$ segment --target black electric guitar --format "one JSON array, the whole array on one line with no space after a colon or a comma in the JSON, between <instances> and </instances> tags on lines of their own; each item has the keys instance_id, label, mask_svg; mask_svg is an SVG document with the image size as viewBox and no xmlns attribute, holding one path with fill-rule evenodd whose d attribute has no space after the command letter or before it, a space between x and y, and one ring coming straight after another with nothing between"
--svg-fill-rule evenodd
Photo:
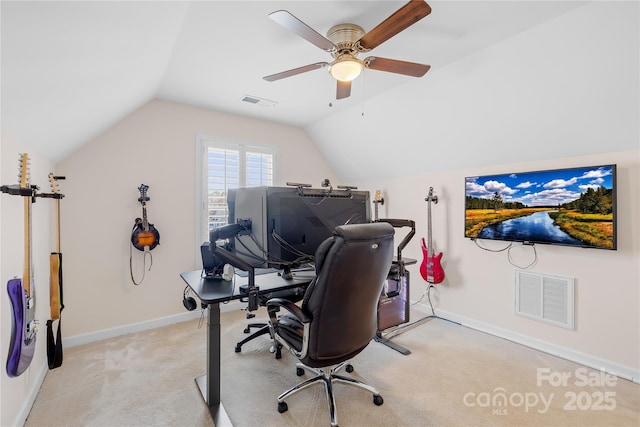
<instances>
[{"instance_id":1,"label":"black electric guitar","mask_svg":"<svg viewBox=\"0 0 640 427\"><path fill-rule=\"evenodd\" d=\"M60 241L60 199L65 196L60 194L56 180L66 179L61 176L55 176L50 172L49 177L52 193L56 206L56 251L50 253L50 311L51 319L46 322L47 330L47 356L49 368L54 369L60 367L63 361L63 351L61 333L61 312L64 308L63 297L62 255ZM57 331L54 337L53 326L53 322L58 320Z\"/></svg>"},{"instance_id":2,"label":"black electric guitar","mask_svg":"<svg viewBox=\"0 0 640 427\"><path fill-rule=\"evenodd\" d=\"M160 242L160 236L158 231L153 224L149 223L147 217L146 202L151 199L146 195L149 186L142 184L139 188L140 194L138 201L142 204L143 218L136 218L134 229L131 238L131 242L135 248L141 251L153 250Z\"/></svg>"},{"instance_id":3,"label":"black electric guitar","mask_svg":"<svg viewBox=\"0 0 640 427\"><path fill-rule=\"evenodd\" d=\"M37 330L37 323L35 319L35 289L31 264L32 260L31 249L31 210L34 192L29 182L28 169L28 153L20 154L20 181L19 185L24 201L24 265L22 279L15 278L8 281L7 288L12 310L12 328L6 367L8 377L16 377L22 374L29 367L35 351Z\"/></svg>"},{"instance_id":4,"label":"black electric guitar","mask_svg":"<svg viewBox=\"0 0 640 427\"><path fill-rule=\"evenodd\" d=\"M421 240L421 247L423 254L423 260L420 266L420 272L423 279L429 283L436 284L440 283L445 279L445 274L440 262L443 255L441 251L438 255L434 254L432 238L431 213L431 203L437 204L438 200L437 196L433 196L433 187L430 187L427 198L425 199L428 203L428 243L425 243L424 237Z\"/></svg>"}]
</instances>

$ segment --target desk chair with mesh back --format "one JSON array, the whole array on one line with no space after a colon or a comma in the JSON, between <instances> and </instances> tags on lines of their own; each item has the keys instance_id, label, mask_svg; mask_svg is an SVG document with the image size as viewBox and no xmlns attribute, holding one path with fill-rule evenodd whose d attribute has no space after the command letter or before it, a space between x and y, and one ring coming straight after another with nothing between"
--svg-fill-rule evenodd
<instances>
[{"instance_id":1,"label":"desk chair with mesh back","mask_svg":"<svg viewBox=\"0 0 640 427\"><path fill-rule=\"evenodd\" d=\"M394 229L388 222L337 226L333 236L322 243L316 253L316 279L308 286L301 307L282 299L271 299L266 303L273 337L278 347L284 347L299 359L296 371L297 375L302 375L305 369L317 375L280 394L277 399L279 412L284 412L288 409L285 398L317 382L324 383L327 396L331 425L337 425L333 387L334 381L360 387L372 392L374 405L382 405L383 399L374 387L336 373L343 368L348 372L354 370L348 361L361 352L377 334L377 308L381 290L392 262ZM283 314L278 315L280 308L287 309Z\"/></svg>"},{"instance_id":2,"label":"desk chair with mesh back","mask_svg":"<svg viewBox=\"0 0 640 427\"><path fill-rule=\"evenodd\" d=\"M281 298L294 303L298 302L303 299L305 288L303 287L296 287L296 288L281 290L259 295L258 300L258 306L265 307L268 300L274 298ZM271 333L269 322L255 322L253 323L249 323L243 331L245 333L250 333L252 328L257 328L257 330L236 344L235 351L237 353L241 352L241 349L244 344L260 336ZM247 319L255 317L252 313L247 313Z\"/></svg>"}]
</instances>

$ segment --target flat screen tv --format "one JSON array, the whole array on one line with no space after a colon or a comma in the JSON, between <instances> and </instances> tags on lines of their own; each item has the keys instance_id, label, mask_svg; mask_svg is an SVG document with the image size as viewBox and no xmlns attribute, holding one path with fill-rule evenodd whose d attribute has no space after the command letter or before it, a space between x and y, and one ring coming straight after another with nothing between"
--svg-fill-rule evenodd
<instances>
[{"instance_id":1,"label":"flat screen tv","mask_svg":"<svg viewBox=\"0 0 640 427\"><path fill-rule=\"evenodd\" d=\"M599 165L594 166L469 177L465 177L465 237L475 239L485 239L529 243L553 244L588 248L616 250L616 165Z\"/></svg>"}]
</instances>

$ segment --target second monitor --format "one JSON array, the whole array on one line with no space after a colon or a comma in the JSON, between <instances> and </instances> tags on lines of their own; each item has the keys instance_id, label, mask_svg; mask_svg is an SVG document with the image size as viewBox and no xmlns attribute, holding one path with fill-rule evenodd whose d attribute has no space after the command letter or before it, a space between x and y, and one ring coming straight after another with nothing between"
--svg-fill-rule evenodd
<instances>
[{"instance_id":1,"label":"second monitor","mask_svg":"<svg viewBox=\"0 0 640 427\"><path fill-rule=\"evenodd\" d=\"M291 269L312 261L319 245L331 235L336 226L345 224L370 222L370 197L368 191L320 189L285 187L253 187L230 190L227 199L229 211L229 224L238 223L251 224L250 231L241 232L230 241L235 254L256 267L271 267L284 270L287 275Z\"/></svg>"}]
</instances>

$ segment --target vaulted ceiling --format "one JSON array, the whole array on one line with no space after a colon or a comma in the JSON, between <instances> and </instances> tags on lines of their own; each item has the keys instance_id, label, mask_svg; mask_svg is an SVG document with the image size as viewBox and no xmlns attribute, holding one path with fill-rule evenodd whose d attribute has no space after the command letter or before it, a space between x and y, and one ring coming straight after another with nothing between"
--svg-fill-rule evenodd
<instances>
[{"instance_id":1,"label":"vaulted ceiling","mask_svg":"<svg viewBox=\"0 0 640 427\"><path fill-rule=\"evenodd\" d=\"M41 2L1 1L1 43L2 126L55 161L60 160L154 97L302 127L306 127L370 98L407 84L413 77L368 70L353 85L351 98L335 101L335 82L324 69L273 82L264 81L263 76L316 62L332 60L328 54L269 19L267 14L284 8L323 35L333 25L347 22L356 23L368 31L404 5L406 1L106 1ZM430 1L433 13L373 50L377 56L428 64L437 69L577 7L584 2L492 1ZM272 106L243 102L245 95L272 101Z\"/></svg>"}]
</instances>

